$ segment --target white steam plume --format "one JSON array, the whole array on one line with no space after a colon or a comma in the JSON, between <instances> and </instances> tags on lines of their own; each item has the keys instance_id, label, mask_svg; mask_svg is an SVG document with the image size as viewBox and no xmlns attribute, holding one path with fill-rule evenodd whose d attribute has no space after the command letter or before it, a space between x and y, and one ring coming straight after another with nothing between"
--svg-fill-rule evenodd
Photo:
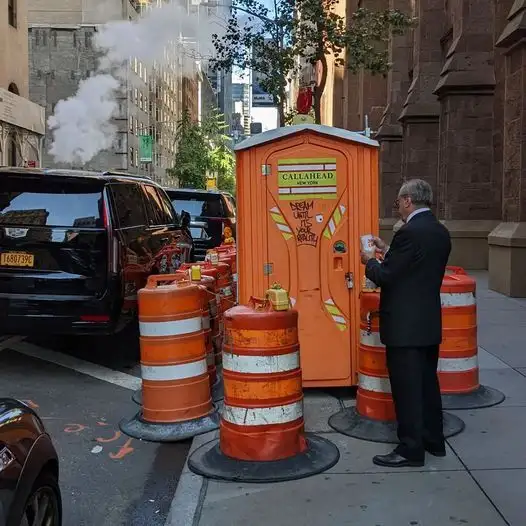
<instances>
[{"instance_id":1,"label":"white steam plume","mask_svg":"<svg viewBox=\"0 0 526 526\"><path fill-rule=\"evenodd\" d=\"M101 53L97 74L80 82L76 95L58 102L55 108L55 114L49 117L48 124L53 133L53 140L49 151L57 162L79 164L87 163L100 152L111 147L117 131L111 120L116 116L118 108L116 97L127 75L126 66L130 57L136 57L150 70L155 64L162 66L171 63L175 57L166 54L166 50L182 36L186 42L191 42L191 49L185 46L183 61L183 74L193 74L194 60L212 55L212 34L220 29L217 20L202 17L198 18L196 14L188 14L185 8L174 2L153 8L134 21L118 21L110 22L99 27L94 39L94 45Z\"/></svg>"}]
</instances>

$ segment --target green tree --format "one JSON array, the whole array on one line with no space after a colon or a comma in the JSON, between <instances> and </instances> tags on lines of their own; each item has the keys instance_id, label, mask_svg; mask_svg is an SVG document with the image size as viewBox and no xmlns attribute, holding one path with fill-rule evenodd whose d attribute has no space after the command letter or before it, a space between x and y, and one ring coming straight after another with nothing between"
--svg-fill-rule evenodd
<instances>
[{"instance_id":1,"label":"green tree","mask_svg":"<svg viewBox=\"0 0 526 526\"><path fill-rule=\"evenodd\" d=\"M170 176L177 178L181 187L205 188L206 184L206 174L208 166L208 144L201 128L198 123L193 121L189 111L185 110L177 124L175 139L176 143L176 154L173 168L168 170Z\"/></svg>"},{"instance_id":2,"label":"green tree","mask_svg":"<svg viewBox=\"0 0 526 526\"><path fill-rule=\"evenodd\" d=\"M215 109L211 109L205 113L201 124L193 121L189 112L184 110L181 120L177 123L176 140L177 149L173 168L167 171L171 177L177 178L181 187L205 188L207 173L214 174L217 178L219 188L231 192L235 191L235 159L230 144L230 139L225 133L227 126L224 121L224 117Z\"/></svg>"},{"instance_id":3,"label":"green tree","mask_svg":"<svg viewBox=\"0 0 526 526\"><path fill-rule=\"evenodd\" d=\"M208 142L208 170L217 177L217 185L219 189L227 191L231 193L235 193L235 157L230 145L231 141L229 136L225 132L228 127L224 120L224 116L216 109L207 112L202 123L202 131Z\"/></svg>"},{"instance_id":4,"label":"green tree","mask_svg":"<svg viewBox=\"0 0 526 526\"><path fill-rule=\"evenodd\" d=\"M233 16L228 22L226 31L222 36L214 35L213 41L217 56L212 62L212 68L226 69L236 66L248 68L265 75L260 86L272 95L278 108L281 126L286 124L286 87L289 80L299 74L303 67L315 65L319 68L319 84L314 87L314 109L316 122L321 123L321 98L326 87L328 68L327 56L332 55L337 66L349 68L353 72L358 72L362 68L375 74L385 74L390 67L387 45L390 34L402 34L413 22L409 16L398 10L373 11L360 7L347 20L335 11L340 0L275 0L271 11L260 0L233 0ZM243 23L238 16L239 12L244 13Z\"/></svg>"}]
</instances>

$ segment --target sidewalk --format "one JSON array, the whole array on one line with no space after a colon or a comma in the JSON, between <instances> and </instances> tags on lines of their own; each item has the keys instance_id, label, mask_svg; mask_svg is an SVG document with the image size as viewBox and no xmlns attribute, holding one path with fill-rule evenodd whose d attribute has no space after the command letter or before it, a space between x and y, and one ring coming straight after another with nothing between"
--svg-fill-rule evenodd
<instances>
[{"instance_id":1,"label":"sidewalk","mask_svg":"<svg viewBox=\"0 0 526 526\"><path fill-rule=\"evenodd\" d=\"M298 524L302 526L450 526L461 525L484 526L523 526L526 522L526 367L526 299L511 299L488 290L486 273L473 273L478 280L479 350L481 383L498 389L506 394L506 400L496 407L476 410L454 412L466 422L464 433L450 439L447 458L439 459L429 456L425 467L394 470L374 466L371 461L372 456L390 451L394 446L361 441L333 432L327 425L327 418L345 405L354 404L354 400L342 400L321 391L307 392L305 396L305 418L307 430L319 433L334 442L340 449L341 459L335 467L323 474L297 481L264 485L216 482L204 480L185 469L181 477L167 526L286 526ZM192 449L213 438L212 434L194 439Z\"/></svg>"}]
</instances>

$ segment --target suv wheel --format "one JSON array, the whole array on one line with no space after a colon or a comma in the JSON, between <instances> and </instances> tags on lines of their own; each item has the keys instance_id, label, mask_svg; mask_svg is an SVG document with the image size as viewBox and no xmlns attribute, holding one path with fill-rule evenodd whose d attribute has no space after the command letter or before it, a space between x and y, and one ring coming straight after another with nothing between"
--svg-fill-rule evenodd
<instances>
[{"instance_id":1,"label":"suv wheel","mask_svg":"<svg viewBox=\"0 0 526 526\"><path fill-rule=\"evenodd\" d=\"M62 521L61 496L60 491L56 477L50 472L46 471L39 475L34 485L31 493L26 503L20 526L61 526Z\"/></svg>"}]
</instances>

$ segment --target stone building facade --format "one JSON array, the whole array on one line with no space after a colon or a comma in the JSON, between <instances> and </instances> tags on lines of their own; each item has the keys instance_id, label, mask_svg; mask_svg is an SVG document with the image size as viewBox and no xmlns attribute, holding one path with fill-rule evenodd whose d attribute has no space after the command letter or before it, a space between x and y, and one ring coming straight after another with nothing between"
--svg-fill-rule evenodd
<instances>
[{"instance_id":1,"label":"stone building facade","mask_svg":"<svg viewBox=\"0 0 526 526\"><path fill-rule=\"evenodd\" d=\"M26 0L0 0L0 165L29 166L40 166L41 162L42 142L44 131L44 109L28 99L28 29Z\"/></svg>"},{"instance_id":2,"label":"stone building facade","mask_svg":"<svg viewBox=\"0 0 526 526\"><path fill-rule=\"evenodd\" d=\"M370 126L381 146L380 164L381 182L381 215L382 235L389 237L398 222L392 207L399 186L404 179L417 177L429 180L435 191L435 212L451 232L453 244L450 264L470 269L489 269L490 287L508 295L526 297L526 135L526 0L347 0L347 12L351 14L359 5L379 9L400 9L413 15L419 23L411 30L390 40L389 50L393 66L387 77L374 77L368 74L335 76L332 96L337 99L334 112L325 116L327 123L353 130L363 129L363 117L368 114Z\"/></svg>"}]
</instances>

